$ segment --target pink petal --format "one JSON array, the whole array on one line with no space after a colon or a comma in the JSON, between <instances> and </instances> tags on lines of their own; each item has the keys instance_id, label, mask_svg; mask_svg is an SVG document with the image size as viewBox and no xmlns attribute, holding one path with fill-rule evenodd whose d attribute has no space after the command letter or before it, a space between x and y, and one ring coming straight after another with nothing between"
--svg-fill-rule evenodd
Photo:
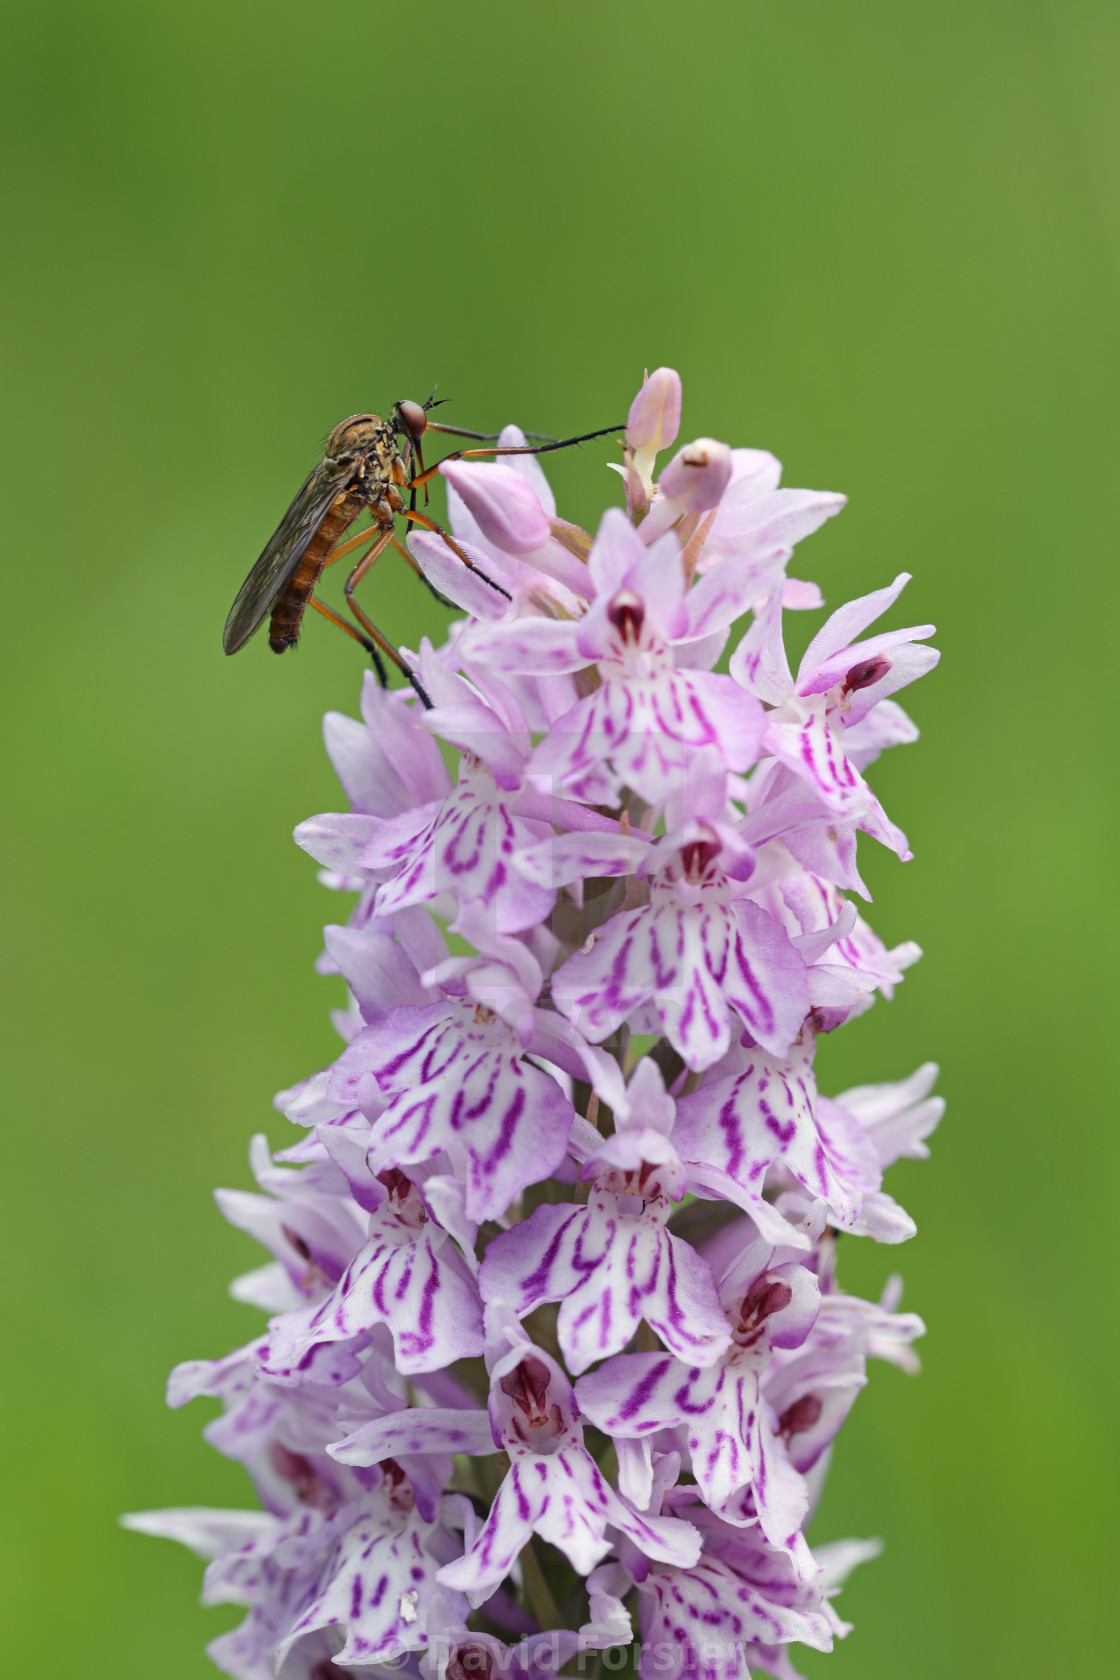
<instances>
[{"instance_id":1,"label":"pink petal","mask_svg":"<svg viewBox=\"0 0 1120 1680\"><path fill-rule=\"evenodd\" d=\"M813 668L805 668L805 676L799 676L796 692L805 695L823 692L841 682L853 667L874 661L880 656L890 654L911 642L921 640L935 633L934 625L922 625L884 633L844 647ZM925 669L930 669L937 659L936 650L921 650L932 656ZM921 675L921 671L915 671L914 676Z\"/></svg>"},{"instance_id":2,"label":"pink petal","mask_svg":"<svg viewBox=\"0 0 1120 1680\"><path fill-rule=\"evenodd\" d=\"M390 692L382 688L371 671L364 676L361 703L363 723L332 711L325 714L323 726L326 748L354 811L386 817L445 794L450 782L435 742L425 742L422 711L405 700L400 691Z\"/></svg>"},{"instance_id":3,"label":"pink petal","mask_svg":"<svg viewBox=\"0 0 1120 1680\"><path fill-rule=\"evenodd\" d=\"M682 390L679 376L673 369L659 368L645 380L641 389L631 404L626 432L626 441L630 448L657 452L669 446L676 438L680 425Z\"/></svg>"},{"instance_id":4,"label":"pink petal","mask_svg":"<svg viewBox=\"0 0 1120 1680\"><path fill-rule=\"evenodd\" d=\"M808 1039L785 1060L757 1050L751 1051L744 1070L734 1077L716 1080L679 1101L672 1139L683 1159L716 1165L760 1201L768 1170L779 1160L803 1184L810 1195L826 1201L837 1223L849 1227L860 1209L861 1189L842 1179L816 1119L816 1087L812 1069L812 1039Z\"/></svg>"},{"instance_id":5,"label":"pink petal","mask_svg":"<svg viewBox=\"0 0 1120 1680\"><path fill-rule=\"evenodd\" d=\"M761 610L756 610L756 616L746 635L732 654L729 664L730 676L767 705L781 706L794 687L782 639L781 590L776 590Z\"/></svg>"},{"instance_id":6,"label":"pink petal","mask_svg":"<svg viewBox=\"0 0 1120 1680\"><path fill-rule=\"evenodd\" d=\"M466 1212L472 1220L501 1217L519 1191L552 1173L563 1158L574 1111L556 1080L519 1057L520 1045L501 1021L478 1023L472 1000L458 1006L395 1010L384 1022L359 1034L336 1064L335 1085L338 1091L360 1092L362 1077L373 1077L390 1104L373 1122L369 1158L374 1170L426 1161L447 1149L465 1158Z\"/></svg>"},{"instance_id":7,"label":"pink petal","mask_svg":"<svg viewBox=\"0 0 1120 1680\"><path fill-rule=\"evenodd\" d=\"M911 574L905 572L898 575L892 584L846 604L833 613L810 643L799 668L808 674L839 650L855 641L862 631L889 608L910 580Z\"/></svg>"},{"instance_id":8,"label":"pink petal","mask_svg":"<svg viewBox=\"0 0 1120 1680\"><path fill-rule=\"evenodd\" d=\"M485 537L503 551L518 556L530 553L547 543L551 534L548 517L532 488L521 474L502 462L485 463L461 460L444 462L440 473L455 489Z\"/></svg>"},{"instance_id":9,"label":"pink petal","mask_svg":"<svg viewBox=\"0 0 1120 1680\"><path fill-rule=\"evenodd\" d=\"M522 618L474 635L471 642L471 658L490 665L495 671L538 675L578 671L587 664L587 658L579 649L577 643L578 625L573 622L563 622L540 618Z\"/></svg>"},{"instance_id":10,"label":"pink petal","mask_svg":"<svg viewBox=\"0 0 1120 1680\"><path fill-rule=\"evenodd\" d=\"M501 570L493 558L461 538L456 540L476 569L469 568L437 534L421 531L410 531L407 545L428 582L452 603L481 621L500 621L509 611L513 580L509 572Z\"/></svg>"},{"instance_id":11,"label":"pink petal","mask_svg":"<svg viewBox=\"0 0 1120 1680\"><path fill-rule=\"evenodd\" d=\"M267 1372L297 1371L309 1351L331 1341L344 1341L370 1331L377 1324L387 1325L393 1337L397 1369L409 1375L443 1368L459 1358L480 1356L483 1350L482 1311L473 1278L454 1246L431 1220L418 1230L402 1230L392 1212L392 1198L371 1217L371 1238L307 1323L296 1327L294 1314L285 1314L271 1326L268 1356L261 1367Z\"/></svg>"},{"instance_id":12,"label":"pink petal","mask_svg":"<svg viewBox=\"0 0 1120 1680\"><path fill-rule=\"evenodd\" d=\"M464 1410L428 1406L408 1408L367 1423L329 1448L331 1456L343 1463L369 1467L387 1457L415 1453L459 1452L475 1455L496 1452L488 1413L484 1410Z\"/></svg>"},{"instance_id":13,"label":"pink petal","mask_svg":"<svg viewBox=\"0 0 1120 1680\"><path fill-rule=\"evenodd\" d=\"M355 865L364 847L381 826L377 817L355 813L327 813L307 820L297 825L293 836L298 844L318 862L328 868L345 870ZM414 821L412 811L406 808L405 821Z\"/></svg>"},{"instance_id":14,"label":"pink petal","mask_svg":"<svg viewBox=\"0 0 1120 1680\"><path fill-rule=\"evenodd\" d=\"M732 483L725 494L705 543L705 554L713 553L728 557L777 551L790 552L793 546L843 509L848 498L839 494L796 489L775 489L759 494L753 481L742 480Z\"/></svg>"},{"instance_id":15,"label":"pink petal","mask_svg":"<svg viewBox=\"0 0 1120 1680\"><path fill-rule=\"evenodd\" d=\"M658 487L662 496L679 505L678 512L701 513L715 507L719 502L732 477L732 452L727 445L710 438L700 438L681 449L659 474Z\"/></svg>"},{"instance_id":16,"label":"pink petal","mask_svg":"<svg viewBox=\"0 0 1120 1680\"><path fill-rule=\"evenodd\" d=\"M632 572L641 567L647 551L622 509L609 508L604 513L587 563L597 599L610 598L626 583Z\"/></svg>"}]
</instances>

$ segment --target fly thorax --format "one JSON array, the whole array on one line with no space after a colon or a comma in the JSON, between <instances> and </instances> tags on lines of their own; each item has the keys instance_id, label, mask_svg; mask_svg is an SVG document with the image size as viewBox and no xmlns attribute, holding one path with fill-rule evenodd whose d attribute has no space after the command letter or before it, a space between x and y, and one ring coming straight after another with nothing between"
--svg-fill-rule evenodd
<instances>
[{"instance_id":1,"label":"fly thorax","mask_svg":"<svg viewBox=\"0 0 1120 1680\"><path fill-rule=\"evenodd\" d=\"M339 423L332 431L327 441L326 454L328 458L352 457L371 448L377 449L388 430L383 420L375 414L354 415Z\"/></svg>"}]
</instances>

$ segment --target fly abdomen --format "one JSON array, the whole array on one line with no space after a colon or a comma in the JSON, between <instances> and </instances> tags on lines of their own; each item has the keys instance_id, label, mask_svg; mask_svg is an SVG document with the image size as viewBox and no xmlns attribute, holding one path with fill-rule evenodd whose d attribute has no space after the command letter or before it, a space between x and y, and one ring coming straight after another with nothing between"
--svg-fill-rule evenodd
<instances>
[{"instance_id":1,"label":"fly abdomen","mask_svg":"<svg viewBox=\"0 0 1120 1680\"><path fill-rule=\"evenodd\" d=\"M340 497L327 513L307 547L294 573L273 607L270 618L269 645L273 652L282 653L296 644L308 600L315 587L333 548L366 504L366 497L352 491Z\"/></svg>"}]
</instances>

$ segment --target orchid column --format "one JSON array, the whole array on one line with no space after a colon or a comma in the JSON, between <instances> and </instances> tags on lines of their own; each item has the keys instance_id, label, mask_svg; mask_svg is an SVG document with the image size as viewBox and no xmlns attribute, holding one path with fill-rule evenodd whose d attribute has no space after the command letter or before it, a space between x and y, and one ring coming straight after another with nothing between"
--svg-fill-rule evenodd
<instances>
[{"instance_id":1,"label":"orchid column","mask_svg":"<svg viewBox=\"0 0 1120 1680\"><path fill-rule=\"evenodd\" d=\"M892 695L935 664L928 625L868 634L908 578L833 612L792 674L783 647L782 612L821 607L817 586L786 576L794 545L843 507L842 496L781 488L773 456L700 438L654 470L679 431L680 380L664 368L648 378L632 405L622 469L626 509L608 508L594 537L560 518L537 459L446 467L451 525L481 577L424 533L409 539L417 562L466 611L445 646L413 655L432 708L365 680L361 722L328 715L325 741L351 807L296 830L330 886L359 895L347 923L326 928L324 966L348 984L338 1060L276 1101L299 1136L278 1155L258 1136L250 1154L261 1193L219 1191L219 1207L273 1256L232 1291L268 1317L264 1333L228 1358L178 1367L169 1400L220 1396L225 1413L205 1434L249 1471L262 1508L241 1512L185 1509L127 1518L131 1526L180 1539L208 1559L204 1600L245 1605L246 1620L208 1647L215 1664L240 1680L335 1680L392 1666L426 1680L538 1676L632 1641L643 1680L794 1678L792 1643L827 1650L847 1630L830 1603L844 1576L877 1542L812 1546L806 1536L834 1438L875 1356L912 1370L920 1320L899 1312L897 1281L878 1304L844 1294L836 1278L837 1231L896 1244L915 1230L881 1181L899 1155L920 1156L942 1110L928 1065L906 1080L822 1097L813 1075L816 1042L897 986L918 948L885 949L858 912L857 833L911 855L864 779L878 753L917 735ZM440 743L460 754L453 784Z\"/></svg>"}]
</instances>

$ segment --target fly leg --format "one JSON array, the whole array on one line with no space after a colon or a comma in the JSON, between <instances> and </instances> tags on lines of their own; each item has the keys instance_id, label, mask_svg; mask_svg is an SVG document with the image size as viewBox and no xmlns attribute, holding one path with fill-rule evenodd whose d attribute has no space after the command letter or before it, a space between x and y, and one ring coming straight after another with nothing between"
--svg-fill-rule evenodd
<instances>
[{"instance_id":1,"label":"fly leg","mask_svg":"<svg viewBox=\"0 0 1120 1680\"><path fill-rule=\"evenodd\" d=\"M308 604L350 637L359 643L371 657L379 683L383 687L387 687L387 677L383 661L376 645L361 634L325 603L319 600L314 594L308 598Z\"/></svg>"},{"instance_id":2,"label":"fly leg","mask_svg":"<svg viewBox=\"0 0 1120 1680\"><path fill-rule=\"evenodd\" d=\"M414 689L425 707L431 707L431 701L415 674L399 652L377 628L359 605L354 597L355 589L388 545L394 541L394 532L390 529L379 534L377 539L357 563L347 580L344 590L349 608L367 635L387 657L393 661ZM353 539L350 545L344 544L342 548L359 546ZM339 554L336 550L331 559L339 558ZM361 535L368 537L368 531Z\"/></svg>"},{"instance_id":3,"label":"fly leg","mask_svg":"<svg viewBox=\"0 0 1120 1680\"><path fill-rule=\"evenodd\" d=\"M312 595L310 602L317 610L362 645L371 656L381 686L387 687L387 676L379 648L396 664L416 691L425 706L430 706L430 700L401 655L374 625L353 599L353 589L377 559L389 541L398 548L418 575L423 576L413 557L399 544L391 530L387 532L375 525L365 528L355 536L339 544L332 550L324 564L323 570L355 551L367 542L372 545L352 572L345 587L348 605L371 639L362 635L324 603Z\"/></svg>"},{"instance_id":4,"label":"fly leg","mask_svg":"<svg viewBox=\"0 0 1120 1680\"><path fill-rule=\"evenodd\" d=\"M385 534L377 525L365 528L356 536L345 541L332 550L324 564L324 569L362 546L364 542L377 540ZM404 545L393 535L390 541L417 576L443 606L453 606L428 580L415 559Z\"/></svg>"},{"instance_id":5,"label":"fly leg","mask_svg":"<svg viewBox=\"0 0 1120 1680\"><path fill-rule=\"evenodd\" d=\"M357 641L371 657L379 683L383 688L388 686L387 674L381 654L375 642L360 634L356 629L316 596L312 595L308 603L351 638ZM376 527L365 528L355 536L339 544L331 551L323 565L323 570L369 541L376 539L380 534Z\"/></svg>"},{"instance_id":6,"label":"fly leg","mask_svg":"<svg viewBox=\"0 0 1120 1680\"><path fill-rule=\"evenodd\" d=\"M429 517L410 506L401 513L404 518L412 521L428 531L438 535L463 564L490 587L507 600L511 599L509 592L495 582L472 561L450 534ZM433 468L424 477L429 477L436 472L438 468ZM413 490L419 479L413 482Z\"/></svg>"},{"instance_id":7,"label":"fly leg","mask_svg":"<svg viewBox=\"0 0 1120 1680\"><path fill-rule=\"evenodd\" d=\"M364 528L356 535L340 543L330 551L323 565L323 570L356 550L367 542L375 542L384 535L384 528L376 525L371 525Z\"/></svg>"},{"instance_id":8,"label":"fly leg","mask_svg":"<svg viewBox=\"0 0 1120 1680\"><path fill-rule=\"evenodd\" d=\"M404 545L394 536L391 544L405 560L409 566L435 599L444 607L453 607L454 603L448 600L425 575L415 558Z\"/></svg>"}]
</instances>

